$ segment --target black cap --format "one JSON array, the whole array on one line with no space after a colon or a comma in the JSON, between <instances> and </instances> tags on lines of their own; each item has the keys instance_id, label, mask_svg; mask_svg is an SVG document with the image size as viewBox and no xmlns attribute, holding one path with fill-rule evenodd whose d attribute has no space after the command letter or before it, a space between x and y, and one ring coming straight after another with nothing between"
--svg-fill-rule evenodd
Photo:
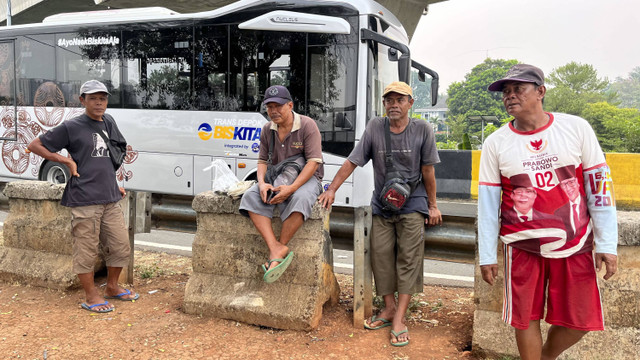
<instances>
[{"instance_id":1,"label":"black cap","mask_svg":"<svg viewBox=\"0 0 640 360\"><path fill-rule=\"evenodd\" d=\"M266 89L263 103L265 105L271 102L275 102L282 105L292 101L292 98L287 88L283 86L279 85L275 85Z\"/></svg>"}]
</instances>

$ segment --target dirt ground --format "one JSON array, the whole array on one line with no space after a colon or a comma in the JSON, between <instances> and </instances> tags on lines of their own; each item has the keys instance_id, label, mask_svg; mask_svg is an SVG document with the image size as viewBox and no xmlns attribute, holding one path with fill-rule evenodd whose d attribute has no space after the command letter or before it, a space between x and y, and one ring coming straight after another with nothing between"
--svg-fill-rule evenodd
<instances>
[{"instance_id":1,"label":"dirt ground","mask_svg":"<svg viewBox=\"0 0 640 360\"><path fill-rule=\"evenodd\" d=\"M476 359L470 352L473 315L472 289L425 286L424 293L411 304L411 315L408 323L412 343L402 349L389 345L389 328L375 331L352 327L352 280L350 276L337 275L341 290L339 306L325 308L319 329L309 332L276 330L222 319L204 318L186 314L182 311L184 288L192 271L190 258L159 253L135 251L135 282L133 289L142 296L134 303L115 301L116 311L104 314L94 314L80 308L84 298L81 289L65 292L0 282L0 359L290 359ZM104 278L97 277L96 284L103 284Z\"/></svg>"}]
</instances>

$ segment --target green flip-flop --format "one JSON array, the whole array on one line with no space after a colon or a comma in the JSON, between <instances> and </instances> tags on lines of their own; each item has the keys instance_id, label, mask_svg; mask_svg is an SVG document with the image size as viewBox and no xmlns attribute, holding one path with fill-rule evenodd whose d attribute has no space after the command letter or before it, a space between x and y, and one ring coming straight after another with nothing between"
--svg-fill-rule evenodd
<instances>
[{"instance_id":1,"label":"green flip-flop","mask_svg":"<svg viewBox=\"0 0 640 360\"><path fill-rule=\"evenodd\" d=\"M408 340L401 342L400 342L398 338L401 334L408 333L408 329L406 327L405 329L396 333L394 330L391 330L391 334L395 337L397 342L394 343L394 342L390 340L390 342L392 346L401 347L405 346L409 344L409 340Z\"/></svg>"},{"instance_id":2,"label":"green flip-flop","mask_svg":"<svg viewBox=\"0 0 640 360\"><path fill-rule=\"evenodd\" d=\"M268 261L268 266L261 265L265 273L262 279L267 283L272 283L279 279L279 277L283 274L290 264L292 260L294 255L293 251L290 251L287 256L283 259L273 259ZM275 267L268 270L266 269L274 262L280 262Z\"/></svg>"},{"instance_id":3,"label":"green flip-flop","mask_svg":"<svg viewBox=\"0 0 640 360\"><path fill-rule=\"evenodd\" d=\"M368 323L366 319L364 321L364 327L367 329L372 330L376 330L392 325L392 321L383 318L379 318L378 319L376 315L373 315ZM372 324L377 321L381 321L383 323L377 326L372 326L368 324L371 324Z\"/></svg>"}]
</instances>

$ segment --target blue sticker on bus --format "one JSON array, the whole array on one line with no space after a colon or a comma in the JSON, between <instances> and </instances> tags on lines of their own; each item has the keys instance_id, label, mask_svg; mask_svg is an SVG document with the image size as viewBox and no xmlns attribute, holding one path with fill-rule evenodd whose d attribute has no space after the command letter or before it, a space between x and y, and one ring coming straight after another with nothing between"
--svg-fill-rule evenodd
<instances>
[{"instance_id":1,"label":"blue sticker on bus","mask_svg":"<svg viewBox=\"0 0 640 360\"><path fill-rule=\"evenodd\" d=\"M260 147L259 143L253 143L251 147L251 149L254 153L258 153L259 151L259 147Z\"/></svg>"}]
</instances>

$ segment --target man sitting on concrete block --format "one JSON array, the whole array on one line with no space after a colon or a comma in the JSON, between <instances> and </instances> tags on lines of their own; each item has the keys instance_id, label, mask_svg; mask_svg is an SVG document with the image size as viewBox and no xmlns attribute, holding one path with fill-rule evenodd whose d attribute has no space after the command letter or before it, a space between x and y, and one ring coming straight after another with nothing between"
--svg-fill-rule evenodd
<instances>
[{"instance_id":1,"label":"man sitting on concrete block","mask_svg":"<svg viewBox=\"0 0 640 360\"><path fill-rule=\"evenodd\" d=\"M269 260L262 266L264 273L263 280L271 284L282 275L293 259L293 252L288 249L287 244L310 214L317 197L322 191L321 182L323 174L321 136L314 119L293 112L293 101L288 89L283 86L276 85L268 88L265 92L264 103L271 121L264 125L260 137L260 148L258 160L257 175L258 183L252 187L243 195L239 209L242 214L249 217L265 241L269 249ZM272 228L271 219L276 206L283 222L279 241ZM292 166L281 166L289 163Z\"/></svg>"}]
</instances>

